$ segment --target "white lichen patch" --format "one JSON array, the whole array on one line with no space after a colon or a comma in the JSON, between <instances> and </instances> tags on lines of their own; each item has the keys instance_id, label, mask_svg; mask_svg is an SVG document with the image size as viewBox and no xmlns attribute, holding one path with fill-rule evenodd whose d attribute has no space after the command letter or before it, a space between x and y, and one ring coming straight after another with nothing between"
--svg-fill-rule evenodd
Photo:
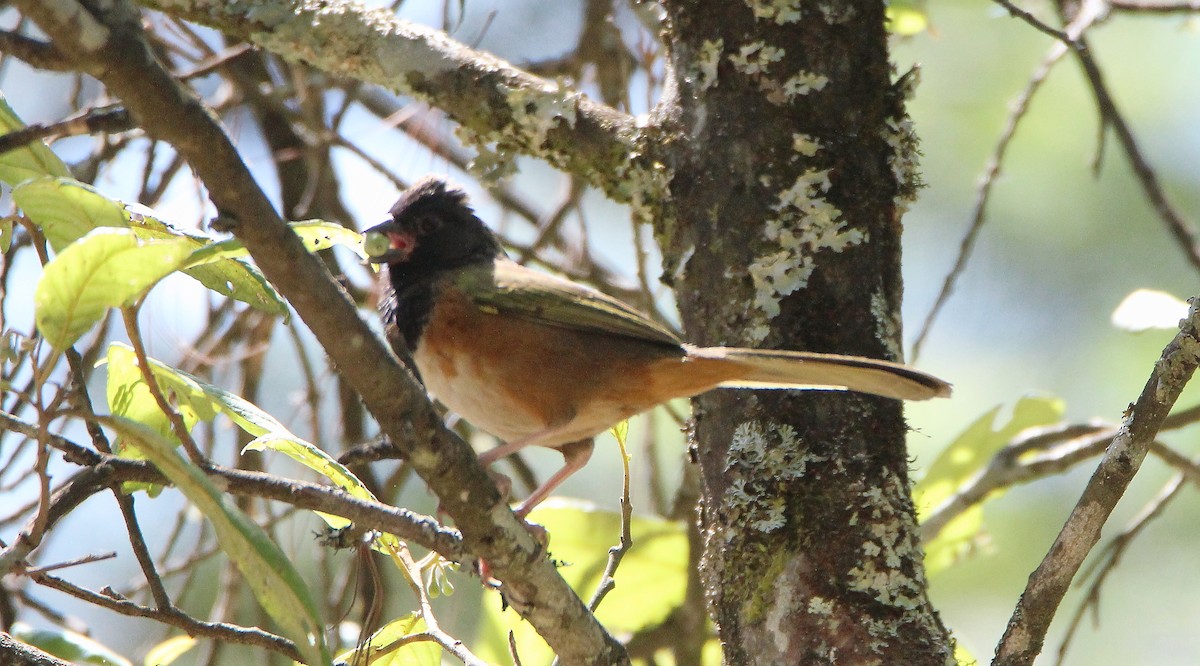
<instances>
[{"instance_id":1,"label":"white lichen patch","mask_svg":"<svg viewBox=\"0 0 1200 666\"><path fill-rule=\"evenodd\" d=\"M562 166L563 154L546 145L550 132L560 127L574 128L582 94L557 81L538 88L498 86L508 107L510 122L485 132L478 132L461 124L453 130L463 145L476 149L477 155L468 166L471 172L487 184L494 184L516 172L513 155L524 154L542 158L557 166Z\"/></svg>"},{"instance_id":2,"label":"white lichen patch","mask_svg":"<svg viewBox=\"0 0 1200 666\"><path fill-rule=\"evenodd\" d=\"M736 70L748 76L754 77L767 74L771 64L780 61L785 56L785 51L781 48L771 46L760 40L743 46L739 49L738 53L730 55L729 59L734 66Z\"/></svg>"},{"instance_id":3,"label":"white lichen patch","mask_svg":"<svg viewBox=\"0 0 1200 666\"><path fill-rule=\"evenodd\" d=\"M900 324L899 315L889 307L888 302L881 291L877 290L872 293L870 302L871 314L876 326L875 334L877 338L889 352L890 358L898 360L904 358L900 343Z\"/></svg>"},{"instance_id":4,"label":"white lichen patch","mask_svg":"<svg viewBox=\"0 0 1200 666\"><path fill-rule=\"evenodd\" d=\"M828 617L832 615L834 610L834 603L830 600L820 596L815 595L809 598L807 609L808 613L819 616Z\"/></svg>"},{"instance_id":5,"label":"white lichen patch","mask_svg":"<svg viewBox=\"0 0 1200 666\"><path fill-rule=\"evenodd\" d=\"M918 159L920 155L919 140L912 121L902 109L897 117L889 117L880 134L890 148L888 162L897 186L897 191L894 201L897 217L903 214L916 199L917 193L922 187L918 166ZM920 69L915 67L897 80L893 94L903 100L912 100L920 80Z\"/></svg>"},{"instance_id":6,"label":"white lichen patch","mask_svg":"<svg viewBox=\"0 0 1200 666\"><path fill-rule=\"evenodd\" d=\"M560 82L555 82L553 89L539 90L500 87L511 109L513 121L526 136L531 136L535 147L541 147L550 131L562 124L571 128L575 126L578 101L582 95L577 91L571 91Z\"/></svg>"},{"instance_id":7,"label":"white lichen patch","mask_svg":"<svg viewBox=\"0 0 1200 666\"><path fill-rule=\"evenodd\" d=\"M793 426L771 422L747 421L735 429L728 451L726 470L735 475L726 494L723 507L727 513L727 525L749 525L755 530L766 533L777 531L787 525L785 489L787 484L805 475L810 464L824 460L806 451ZM731 531L724 536L727 541L734 537Z\"/></svg>"},{"instance_id":8,"label":"white lichen patch","mask_svg":"<svg viewBox=\"0 0 1200 666\"><path fill-rule=\"evenodd\" d=\"M781 83L773 79L761 76L758 80L759 88L764 92L767 100L773 104L780 105L792 102L796 97L806 95L813 91L819 91L824 89L830 81L828 77L805 70L801 70Z\"/></svg>"},{"instance_id":9,"label":"white lichen patch","mask_svg":"<svg viewBox=\"0 0 1200 666\"><path fill-rule=\"evenodd\" d=\"M912 120L906 116L900 119L888 118L881 134L889 148L888 163L897 185L897 193L894 199L897 215L905 213L914 202L921 186L918 168L919 143Z\"/></svg>"},{"instance_id":10,"label":"white lichen patch","mask_svg":"<svg viewBox=\"0 0 1200 666\"><path fill-rule=\"evenodd\" d=\"M792 138L792 151L806 157L813 157L821 150L822 146L818 139L810 135L802 133L793 133Z\"/></svg>"},{"instance_id":11,"label":"white lichen patch","mask_svg":"<svg viewBox=\"0 0 1200 666\"><path fill-rule=\"evenodd\" d=\"M788 100L798 95L806 95L812 91L820 91L824 89L830 80L827 76L818 74L808 71L801 71L798 72L784 82L783 87L783 92Z\"/></svg>"},{"instance_id":12,"label":"white lichen patch","mask_svg":"<svg viewBox=\"0 0 1200 666\"><path fill-rule=\"evenodd\" d=\"M799 21L802 15L800 4L797 0L745 0L746 4L753 12L757 20L772 21L780 25Z\"/></svg>"},{"instance_id":13,"label":"white lichen patch","mask_svg":"<svg viewBox=\"0 0 1200 666\"><path fill-rule=\"evenodd\" d=\"M772 207L778 216L766 222L764 233L769 249L758 255L747 267L755 291L750 306L767 321L752 322L747 333L753 342L761 342L770 330L766 323L778 315L782 298L805 287L815 268L815 256L822 251L840 252L867 241L867 234L861 230L848 228L840 210L822 196L831 188L830 170L809 169L797 177L791 186L777 194L777 201Z\"/></svg>"},{"instance_id":14,"label":"white lichen patch","mask_svg":"<svg viewBox=\"0 0 1200 666\"><path fill-rule=\"evenodd\" d=\"M693 64L693 75L698 91L703 91L718 84L718 67L724 48L724 41L720 38L716 40L705 40Z\"/></svg>"},{"instance_id":15,"label":"white lichen patch","mask_svg":"<svg viewBox=\"0 0 1200 666\"><path fill-rule=\"evenodd\" d=\"M904 610L915 612L921 607L925 586L920 567L912 566L922 558L916 538L917 531L911 512L905 510L903 499L907 490L899 477L889 472L885 474L882 486L867 489L860 493L863 502L859 509L871 517L868 539L860 546L861 557L858 564L849 571L848 588L867 594L879 602Z\"/></svg>"}]
</instances>

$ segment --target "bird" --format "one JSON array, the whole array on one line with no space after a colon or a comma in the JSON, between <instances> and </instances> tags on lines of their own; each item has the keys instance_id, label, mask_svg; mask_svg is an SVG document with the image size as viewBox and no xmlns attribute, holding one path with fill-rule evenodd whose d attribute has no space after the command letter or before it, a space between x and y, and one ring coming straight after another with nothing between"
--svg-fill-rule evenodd
<instances>
[{"instance_id":1,"label":"bird","mask_svg":"<svg viewBox=\"0 0 1200 666\"><path fill-rule=\"evenodd\" d=\"M478 456L484 467L532 445L556 449L563 455L564 465L530 494L514 511L522 519L591 458L594 437L620 422L672 399L690 397L718 388L848 390L903 400L921 400L950 395L951 386L937 377L898 363L855 356L809 352L692 345L632 306L588 286L523 266L509 258L496 234L475 214L464 191L438 177L427 177L405 190L390 210L388 219L364 232L364 251L371 263L382 265L380 312L389 342L437 400L473 425L499 438L502 443Z\"/></svg>"}]
</instances>

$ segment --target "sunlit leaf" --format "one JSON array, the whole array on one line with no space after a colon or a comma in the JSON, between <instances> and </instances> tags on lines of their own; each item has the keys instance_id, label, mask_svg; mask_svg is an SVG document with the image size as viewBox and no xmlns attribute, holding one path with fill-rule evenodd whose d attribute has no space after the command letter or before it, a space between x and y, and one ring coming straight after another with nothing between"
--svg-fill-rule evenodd
<instances>
[{"instance_id":1,"label":"sunlit leaf","mask_svg":"<svg viewBox=\"0 0 1200 666\"><path fill-rule=\"evenodd\" d=\"M0 180L12 186L39 176L70 176L67 166L40 140L0 155ZM7 134L24 128L25 124L19 118L0 93L0 134Z\"/></svg>"},{"instance_id":2,"label":"sunlit leaf","mask_svg":"<svg viewBox=\"0 0 1200 666\"><path fill-rule=\"evenodd\" d=\"M372 501L376 499L361 481L347 468L324 451L309 442L286 433L275 432L258 437L243 448L243 453L249 450L261 451L268 449L283 453L304 465L326 477L353 497Z\"/></svg>"},{"instance_id":3,"label":"sunlit leaf","mask_svg":"<svg viewBox=\"0 0 1200 666\"><path fill-rule=\"evenodd\" d=\"M184 265L181 271L199 282L212 291L245 303L261 311L280 316L288 317L288 310L285 302L256 267L238 258L219 258L194 265L195 255L220 242L204 234L176 228L151 215L140 212L134 212L127 207L126 214L130 224L142 238L164 238L184 236L190 240L194 251Z\"/></svg>"},{"instance_id":4,"label":"sunlit leaf","mask_svg":"<svg viewBox=\"0 0 1200 666\"><path fill-rule=\"evenodd\" d=\"M1180 320L1188 316L1189 306L1187 302L1167 292L1148 289L1139 289L1132 292L1124 298L1111 315L1111 324L1116 328L1132 332L1141 332L1151 329L1178 329Z\"/></svg>"},{"instance_id":5,"label":"sunlit leaf","mask_svg":"<svg viewBox=\"0 0 1200 666\"><path fill-rule=\"evenodd\" d=\"M183 417L189 428L197 421L211 421L217 413L223 413L249 434L257 436L271 432L286 433L287 429L269 414L243 398L182 371L151 358L149 362L151 371L160 387ZM107 355L108 375L107 391L110 410L115 414L142 423L169 440L173 438L169 425L143 380L133 349L124 343L115 342L110 344Z\"/></svg>"},{"instance_id":6,"label":"sunlit leaf","mask_svg":"<svg viewBox=\"0 0 1200 666\"><path fill-rule=\"evenodd\" d=\"M902 1L893 0L887 8L886 13L888 29L894 34L902 36L910 36L918 34L928 29L929 23L924 2Z\"/></svg>"},{"instance_id":7,"label":"sunlit leaf","mask_svg":"<svg viewBox=\"0 0 1200 666\"><path fill-rule=\"evenodd\" d=\"M141 241L130 230L105 228L95 230L65 249L46 265L34 293L36 327L49 344L60 350L70 345L102 318L109 308L130 305L161 279L177 268L190 251L182 240L162 241Z\"/></svg>"},{"instance_id":8,"label":"sunlit leaf","mask_svg":"<svg viewBox=\"0 0 1200 666\"><path fill-rule=\"evenodd\" d=\"M1027 428L1055 423L1062 419L1064 405L1060 399L1048 397L1024 397L1017 402L1008 421L998 426L995 422L1001 408L997 407L984 414L959 435L931 464L925 476L914 486L913 494L920 521L952 497L964 483L978 474L993 456L1019 433ZM974 506L945 525L937 537L925 545L927 574L931 575L951 565L967 552L982 528L982 506Z\"/></svg>"},{"instance_id":9,"label":"sunlit leaf","mask_svg":"<svg viewBox=\"0 0 1200 666\"><path fill-rule=\"evenodd\" d=\"M426 631L426 623L417 613L412 613L393 620L373 634L362 650L349 650L337 657L337 662L352 666L439 666L441 662L441 649L438 644L429 640L412 641L398 647L391 648L398 641L406 637Z\"/></svg>"},{"instance_id":10,"label":"sunlit leaf","mask_svg":"<svg viewBox=\"0 0 1200 666\"><path fill-rule=\"evenodd\" d=\"M0 220L0 254L7 253L11 246L13 238L13 230L14 222L12 218L7 217Z\"/></svg>"},{"instance_id":11,"label":"sunlit leaf","mask_svg":"<svg viewBox=\"0 0 1200 666\"><path fill-rule=\"evenodd\" d=\"M976 666L979 662L973 655L964 645L960 639L956 639L954 657L958 666Z\"/></svg>"},{"instance_id":12,"label":"sunlit leaf","mask_svg":"<svg viewBox=\"0 0 1200 666\"><path fill-rule=\"evenodd\" d=\"M124 228L129 227L123 206L99 193L95 188L70 178L56 177L40 177L16 187L13 192L13 199L26 216L40 227L52 249L57 253L95 229L103 227Z\"/></svg>"},{"instance_id":13,"label":"sunlit leaf","mask_svg":"<svg viewBox=\"0 0 1200 666\"><path fill-rule=\"evenodd\" d=\"M269 449L283 453L327 478L350 495L364 500L375 501L375 497L367 488L350 470L316 446L285 431L275 431L258 437L243 448L243 453L249 450L261 451ZM334 529L340 529L350 524L348 519L321 512L315 512ZM390 534L380 534L377 538L379 547L398 543L398 538Z\"/></svg>"},{"instance_id":14,"label":"sunlit leaf","mask_svg":"<svg viewBox=\"0 0 1200 666\"><path fill-rule=\"evenodd\" d=\"M247 584L263 608L280 627L284 635L294 641L306 664L331 664L323 636L323 624L308 588L283 552L260 528L221 494L199 468L179 455L173 443L143 425L118 417L96 417L97 421L117 432L128 441L137 443L144 456L169 479L210 522L223 551L237 566Z\"/></svg>"},{"instance_id":15,"label":"sunlit leaf","mask_svg":"<svg viewBox=\"0 0 1200 666\"><path fill-rule=\"evenodd\" d=\"M612 633L631 633L661 623L671 611L683 602L686 585L688 554L686 528L682 522L635 516L630 524L633 546L625 556L615 576L616 585L596 611L597 618ZM529 516L530 521L543 525L550 535L549 554L553 559L564 563L559 570L562 576L581 597L588 599L599 583L608 560L608 550L619 540L620 514L596 508L588 503L552 498L537 507ZM524 663L547 663L552 657L549 649L532 628L511 610L501 611L500 600L488 599L485 604L479 657L494 662L506 661L508 652L507 631L512 630Z\"/></svg>"},{"instance_id":16,"label":"sunlit leaf","mask_svg":"<svg viewBox=\"0 0 1200 666\"><path fill-rule=\"evenodd\" d=\"M178 441L172 431L169 419L159 406L145 382L132 348L122 343L110 343L106 358L107 373L106 392L110 413L137 422L177 445ZM189 432L198 420L210 421L215 415L215 408L205 397L199 386L192 382L172 381L155 371L160 388L180 414ZM116 444L118 453L126 457L140 458L139 449L127 450L119 437ZM152 360L152 368L158 363Z\"/></svg>"},{"instance_id":17,"label":"sunlit leaf","mask_svg":"<svg viewBox=\"0 0 1200 666\"><path fill-rule=\"evenodd\" d=\"M289 227L299 236L306 248L311 252L322 250L337 245L346 246L365 260L367 256L362 246L362 236L356 232L336 223L318 220L310 220L289 223ZM229 239L211 245L197 252L189 261L189 266L198 265L217 260L247 256L248 252L238 239Z\"/></svg>"},{"instance_id":18,"label":"sunlit leaf","mask_svg":"<svg viewBox=\"0 0 1200 666\"><path fill-rule=\"evenodd\" d=\"M108 198L91 186L69 178L41 177L23 184L13 192L14 199L27 216L41 228L52 248L59 252L97 227L132 228L139 239L186 241L194 254L218 243L215 239L196 231L179 229L163 222L136 205L128 205ZM257 268L241 260L216 257L196 266L190 258L181 270L215 292L240 301L268 313L283 316L288 314L286 304Z\"/></svg>"},{"instance_id":19,"label":"sunlit leaf","mask_svg":"<svg viewBox=\"0 0 1200 666\"><path fill-rule=\"evenodd\" d=\"M197 642L195 638L185 635L179 635L167 639L151 648L147 653L143 661L144 666L168 666L195 646Z\"/></svg>"},{"instance_id":20,"label":"sunlit leaf","mask_svg":"<svg viewBox=\"0 0 1200 666\"><path fill-rule=\"evenodd\" d=\"M103 666L131 666L130 662L109 648L86 636L62 628L35 629L19 621L12 626L11 635L18 640L59 658L73 663Z\"/></svg>"}]
</instances>

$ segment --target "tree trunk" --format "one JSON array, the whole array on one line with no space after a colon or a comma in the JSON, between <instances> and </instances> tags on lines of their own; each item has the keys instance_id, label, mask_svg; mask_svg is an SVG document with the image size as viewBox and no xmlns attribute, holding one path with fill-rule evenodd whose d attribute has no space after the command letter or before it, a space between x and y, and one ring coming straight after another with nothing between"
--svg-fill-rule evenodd
<instances>
[{"instance_id":1,"label":"tree trunk","mask_svg":"<svg viewBox=\"0 0 1200 666\"><path fill-rule=\"evenodd\" d=\"M674 98L664 101L664 113L682 140L667 147L675 221L659 228L668 278L673 280L688 338L698 343L838 352L898 360L900 356L900 215L916 186L911 168L916 149L903 112L903 96L891 85L883 2L876 0L789 3L748 0L744 3L666 1ZM850 393L715 391L695 401L694 441L702 474L703 580L729 663L952 663L950 639L928 599L908 478L902 407L897 401Z\"/></svg>"}]
</instances>

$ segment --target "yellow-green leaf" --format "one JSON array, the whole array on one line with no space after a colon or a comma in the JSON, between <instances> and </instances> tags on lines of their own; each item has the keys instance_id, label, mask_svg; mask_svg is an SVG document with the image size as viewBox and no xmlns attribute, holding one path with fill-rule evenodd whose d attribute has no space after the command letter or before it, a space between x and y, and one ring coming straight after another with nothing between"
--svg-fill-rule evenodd
<instances>
[{"instance_id":1,"label":"yellow-green leaf","mask_svg":"<svg viewBox=\"0 0 1200 666\"><path fill-rule=\"evenodd\" d=\"M1149 289L1137 289L1126 296L1113 312L1111 316L1111 324L1116 328L1136 333L1152 329L1178 329L1180 320L1188 316L1189 303L1167 292Z\"/></svg>"},{"instance_id":2,"label":"yellow-green leaf","mask_svg":"<svg viewBox=\"0 0 1200 666\"><path fill-rule=\"evenodd\" d=\"M211 421L217 413L223 413L249 434L259 436L268 433L287 433L287 428L269 414L243 398L150 357L150 369L161 389L170 396L189 428L197 421ZM110 410L115 414L142 423L169 439L173 438L169 425L143 380L133 349L124 343L115 342L110 344L107 356L108 376L107 391Z\"/></svg>"},{"instance_id":3,"label":"yellow-green leaf","mask_svg":"<svg viewBox=\"0 0 1200 666\"><path fill-rule=\"evenodd\" d=\"M268 449L280 452L322 475L354 497L370 501L376 501L375 497L365 485L347 468L321 449L281 428L258 437L243 448L243 453L249 450L263 451ZM340 529L350 524L349 519L322 512L316 512L331 528ZM380 533L376 539L375 548L386 551L386 547L399 545L399 539L390 533Z\"/></svg>"},{"instance_id":4,"label":"yellow-green leaf","mask_svg":"<svg viewBox=\"0 0 1200 666\"><path fill-rule=\"evenodd\" d=\"M995 423L1001 407L993 408L979 418L958 436L934 461L923 478L914 486L913 494L919 520L923 521L927 515L952 497L963 484L978 474L992 457L1019 433L1028 428L1058 422L1062 417L1065 407L1059 398L1030 396L1020 399L1013 408L1011 417L1000 426ZM983 525L982 506L974 506L946 524L935 538L925 545L927 574L932 575L955 563L970 550L971 543L978 537Z\"/></svg>"},{"instance_id":5,"label":"yellow-green leaf","mask_svg":"<svg viewBox=\"0 0 1200 666\"><path fill-rule=\"evenodd\" d=\"M119 417L95 417L98 422L114 430L130 442L135 442L147 459L166 476L211 523L223 551L238 568L261 606L279 626L283 634L292 640L307 664L324 666L331 663L323 635L323 624L308 588L287 557L262 529L222 495L199 468L179 455L172 443L141 424Z\"/></svg>"},{"instance_id":6,"label":"yellow-green leaf","mask_svg":"<svg viewBox=\"0 0 1200 666\"><path fill-rule=\"evenodd\" d=\"M194 647L197 642L195 638L185 635L179 635L167 639L156 645L148 651L143 661L144 666L168 666L181 656Z\"/></svg>"},{"instance_id":7,"label":"yellow-green leaf","mask_svg":"<svg viewBox=\"0 0 1200 666\"><path fill-rule=\"evenodd\" d=\"M130 662L109 648L84 635L64 629L35 629L19 621L12 626L11 635L18 640L38 648L50 654L73 663L101 666L131 666Z\"/></svg>"},{"instance_id":8,"label":"yellow-green leaf","mask_svg":"<svg viewBox=\"0 0 1200 666\"><path fill-rule=\"evenodd\" d=\"M661 623L671 611L683 602L686 585L688 554L686 528L682 522L635 516L630 525L633 545L622 561L615 576L616 586L605 598L595 615L609 631L620 634L631 633ZM608 550L619 541L620 513L599 509L588 503L551 498L530 513L529 520L545 526L550 536L549 553L553 559L565 563L559 568L563 578L585 599L590 597L600 580L608 560ZM534 630L511 609L502 612L499 599L486 599L484 605L484 617L479 650L480 657L491 662L506 662L508 653L507 631L512 630L524 663L548 663L553 655Z\"/></svg>"},{"instance_id":9,"label":"yellow-green leaf","mask_svg":"<svg viewBox=\"0 0 1200 666\"><path fill-rule=\"evenodd\" d=\"M105 227L125 228L129 226L122 205L104 196L91 186L70 178L45 176L26 182L14 189L13 199L26 216L39 226L53 250L58 253L96 228Z\"/></svg>"},{"instance_id":10,"label":"yellow-green leaf","mask_svg":"<svg viewBox=\"0 0 1200 666\"><path fill-rule=\"evenodd\" d=\"M40 140L0 155L0 180L12 186L35 177L47 175L54 176L70 176L66 165ZM19 118L0 93L0 134L6 134L25 128L25 124Z\"/></svg>"},{"instance_id":11,"label":"yellow-green leaf","mask_svg":"<svg viewBox=\"0 0 1200 666\"><path fill-rule=\"evenodd\" d=\"M387 649L398 641L408 636L426 631L426 623L417 613L411 613L390 622L373 634L365 646L360 650L350 650L337 657L337 662L352 666L441 666L441 647L436 643L429 640L413 641L392 649Z\"/></svg>"},{"instance_id":12,"label":"yellow-green leaf","mask_svg":"<svg viewBox=\"0 0 1200 666\"><path fill-rule=\"evenodd\" d=\"M13 228L14 222L11 217L6 217L0 220L0 254L7 253L11 246L13 238Z\"/></svg>"},{"instance_id":13,"label":"yellow-green leaf","mask_svg":"<svg viewBox=\"0 0 1200 666\"><path fill-rule=\"evenodd\" d=\"M127 207L125 213L130 224L141 238L167 238L184 236L190 240L194 251L185 264L181 271L199 282L212 291L245 303L258 310L287 318L289 312L282 298L255 266L237 258L218 258L195 265L192 258L204 249L220 242L202 233L177 228L151 215Z\"/></svg>"},{"instance_id":14,"label":"yellow-green leaf","mask_svg":"<svg viewBox=\"0 0 1200 666\"><path fill-rule=\"evenodd\" d=\"M367 258L362 246L362 236L354 231L335 223L319 220L289 222L289 227L297 234L310 252L326 249L335 245L342 245L352 250L363 259ZM196 252L189 260L188 266L200 265L213 261L247 256L248 252L238 239L229 239L208 246Z\"/></svg>"},{"instance_id":15,"label":"yellow-green leaf","mask_svg":"<svg viewBox=\"0 0 1200 666\"><path fill-rule=\"evenodd\" d=\"M100 228L66 248L47 264L34 292L35 319L38 330L50 345L60 350L70 345L102 318L109 308L130 305L164 277L176 269L191 251L182 239L167 241L141 241L128 229Z\"/></svg>"},{"instance_id":16,"label":"yellow-green leaf","mask_svg":"<svg viewBox=\"0 0 1200 666\"><path fill-rule=\"evenodd\" d=\"M886 13L888 29L894 34L902 36L910 36L918 34L928 29L929 22L923 1L916 2L910 1L893 1L887 8Z\"/></svg>"}]
</instances>

